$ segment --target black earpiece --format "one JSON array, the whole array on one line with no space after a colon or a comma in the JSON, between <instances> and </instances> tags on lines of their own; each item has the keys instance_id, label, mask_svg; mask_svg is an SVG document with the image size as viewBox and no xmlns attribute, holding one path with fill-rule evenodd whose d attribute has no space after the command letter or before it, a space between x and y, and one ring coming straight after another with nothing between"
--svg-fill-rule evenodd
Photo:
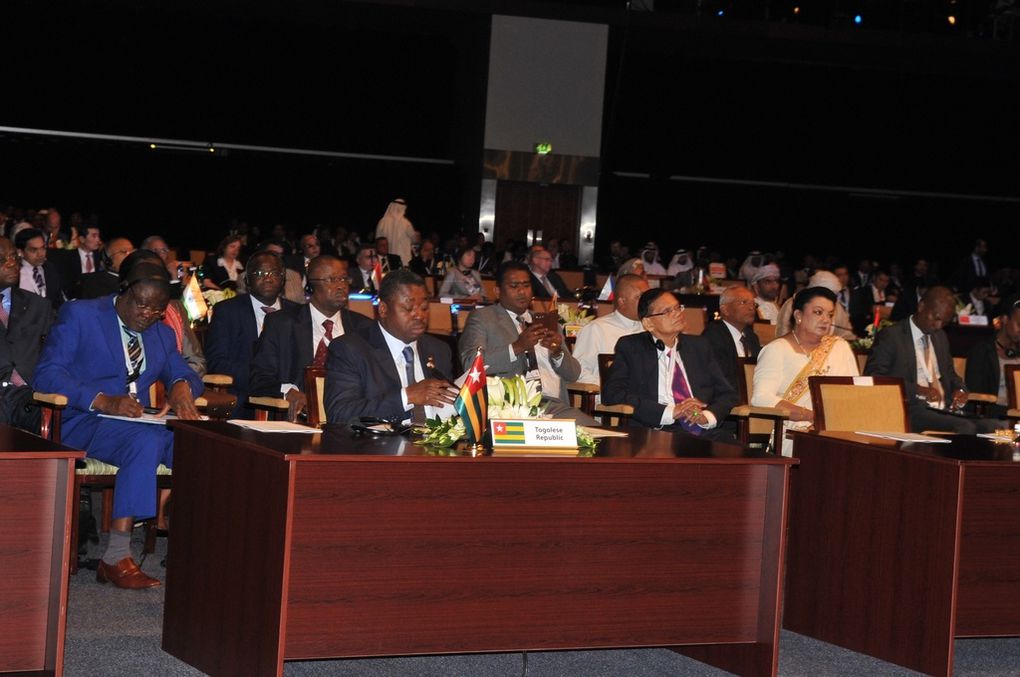
<instances>
[{"instance_id":1,"label":"black earpiece","mask_svg":"<svg viewBox=\"0 0 1020 677\"><path fill-rule=\"evenodd\" d=\"M665 346L664 342L660 339L654 339L654 344L658 351L663 351L665 350Z\"/></svg>"},{"instance_id":2,"label":"black earpiece","mask_svg":"<svg viewBox=\"0 0 1020 677\"><path fill-rule=\"evenodd\" d=\"M1003 349L1005 357L1008 359L1012 359L1017 357L1020 353L1016 348L1007 347L996 341L996 345Z\"/></svg>"}]
</instances>

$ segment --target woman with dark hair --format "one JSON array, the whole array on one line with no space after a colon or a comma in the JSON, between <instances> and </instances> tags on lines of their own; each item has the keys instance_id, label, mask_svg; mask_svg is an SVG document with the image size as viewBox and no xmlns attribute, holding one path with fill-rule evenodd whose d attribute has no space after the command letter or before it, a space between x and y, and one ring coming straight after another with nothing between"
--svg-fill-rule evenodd
<instances>
[{"instance_id":1,"label":"woman with dark hair","mask_svg":"<svg viewBox=\"0 0 1020 677\"><path fill-rule=\"evenodd\" d=\"M813 424L813 413L808 384L809 376L857 376L859 372L856 359L849 344L843 339L831 334L837 299L832 291L823 287L809 287L797 293L793 302L793 330L767 344L760 352L754 374L751 402L753 406L774 407L784 411L790 417L784 429L806 430ZM792 454L792 441L784 435L782 450L784 455Z\"/></svg>"},{"instance_id":2,"label":"woman with dark hair","mask_svg":"<svg viewBox=\"0 0 1020 677\"><path fill-rule=\"evenodd\" d=\"M474 268L476 253L472 247L467 246L457 250L455 257L455 266L450 269L443 282L438 295L442 297L469 298L480 301L486 301L480 275Z\"/></svg>"},{"instance_id":3,"label":"woman with dark hair","mask_svg":"<svg viewBox=\"0 0 1020 677\"><path fill-rule=\"evenodd\" d=\"M219 289L232 288L243 292L243 274L244 268L238 259L243 241L241 235L233 234L227 236L221 241L216 250L216 263L212 266L204 265L205 275L202 286L209 289Z\"/></svg>"}]
</instances>

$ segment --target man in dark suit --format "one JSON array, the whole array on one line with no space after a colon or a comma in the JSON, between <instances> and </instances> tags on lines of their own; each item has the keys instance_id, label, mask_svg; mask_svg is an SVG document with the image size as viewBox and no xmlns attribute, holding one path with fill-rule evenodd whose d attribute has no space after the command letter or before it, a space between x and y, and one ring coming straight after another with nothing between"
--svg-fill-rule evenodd
<instances>
[{"instance_id":1,"label":"man in dark suit","mask_svg":"<svg viewBox=\"0 0 1020 677\"><path fill-rule=\"evenodd\" d=\"M953 283L959 293L965 294L972 289L977 278L987 278L992 276L992 272L985 260L988 250L987 242L983 239L976 239L971 253L959 263L953 277Z\"/></svg>"},{"instance_id":2,"label":"man in dark suit","mask_svg":"<svg viewBox=\"0 0 1020 677\"><path fill-rule=\"evenodd\" d=\"M364 332L372 323L368 318L347 309L350 280L347 262L334 257L320 256L310 262L307 272L308 289L311 295L308 304L288 307L267 316L260 337L256 343L250 366L249 393L256 396L285 397L291 404L292 420L306 408L306 394L304 390L304 369L310 365L324 366L329 345L333 339L351 332Z\"/></svg>"},{"instance_id":3,"label":"man in dark suit","mask_svg":"<svg viewBox=\"0 0 1020 677\"><path fill-rule=\"evenodd\" d=\"M78 298L80 291L80 280L83 275L102 270L102 260L99 252L102 246L102 242L99 228L94 225L84 226L79 238L79 247L75 250L52 250L54 262L60 270L61 281L63 286L62 291L67 299Z\"/></svg>"},{"instance_id":4,"label":"man in dark suit","mask_svg":"<svg viewBox=\"0 0 1020 677\"><path fill-rule=\"evenodd\" d=\"M381 269L384 276L390 272L398 269L402 267L404 263L400 256L389 253L389 240L385 237L377 237L375 243L375 250L380 262Z\"/></svg>"},{"instance_id":5,"label":"man in dark suit","mask_svg":"<svg viewBox=\"0 0 1020 677\"><path fill-rule=\"evenodd\" d=\"M352 279L351 286L351 291L376 294L378 289L373 278L373 271L378 258L374 245L369 243L360 243L355 259L356 264L350 273Z\"/></svg>"},{"instance_id":6,"label":"man in dark suit","mask_svg":"<svg viewBox=\"0 0 1020 677\"><path fill-rule=\"evenodd\" d=\"M551 269L553 257L544 247L536 245L529 250L528 263L531 275L532 293L534 298L542 300L551 299L554 292L560 299L569 299L574 296L557 273Z\"/></svg>"},{"instance_id":7,"label":"man in dark suit","mask_svg":"<svg viewBox=\"0 0 1020 677\"><path fill-rule=\"evenodd\" d=\"M422 423L443 409L442 415L450 415L457 393L447 379L452 367L451 351L446 344L426 334L429 304L423 279L409 270L399 269L389 274L383 281L379 294L379 321L371 324L363 334L349 333L330 345L327 366L324 406L330 423L346 423L369 417L400 423Z\"/></svg>"},{"instance_id":8,"label":"man in dark suit","mask_svg":"<svg viewBox=\"0 0 1020 677\"><path fill-rule=\"evenodd\" d=\"M681 336L685 323L683 307L672 293L659 289L652 289L642 294L638 310L645 332L621 337L616 346L615 358L603 389L603 404L628 404L634 408L632 423L667 430L677 430L719 441L735 441L732 425L722 423L738 400L737 392L729 382L717 362L707 341L699 336Z\"/></svg>"},{"instance_id":9,"label":"man in dark suit","mask_svg":"<svg viewBox=\"0 0 1020 677\"><path fill-rule=\"evenodd\" d=\"M971 434L991 431L1005 426L1003 422L992 419L962 418L949 412L963 408L967 400L967 390L963 381L955 371L948 339L942 327L951 322L955 314L955 296L947 287L936 286L928 289L920 301L916 313L879 333L864 370L865 375L898 377L903 379L908 402L911 431L935 430Z\"/></svg>"},{"instance_id":10,"label":"man in dark suit","mask_svg":"<svg viewBox=\"0 0 1020 677\"><path fill-rule=\"evenodd\" d=\"M64 304L48 336L36 372L34 386L43 391L65 393L69 402L63 416L62 441L69 446L84 449L89 456L118 467L110 538L97 572L97 581L114 583L118 587L135 589L159 586L161 582L143 573L130 554L130 537L135 518L143 519L156 515L156 469L160 463L172 468L173 433L167 427L99 417L101 413L138 419L149 402L149 388L157 379L165 385L168 404L181 419L198 419L193 396L203 390L202 381L178 354L174 332L160 321L170 299L169 277L164 266L143 262L132 266L114 303L107 297Z\"/></svg>"},{"instance_id":11,"label":"man in dark suit","mask_svg":"<svg viewBox=\"0 0 1020 677\"><path fill-rule=\"evenodd\" d=\"M35 229L24 229L15 236L15 245L22 260L19 285L22 290L36 294L48 300L53 308L57 310L64 300L60 275L54 263L47 260L48 249L42 231Z\"/></svg>"},{"instance_id":12,"label":"man in dark suit","mask_svg":"<svg viewBox=\"0 0 1020 677\"><path fill-rule=\"evenodd\" d=\"M702 334L710 346L720 367L734 389L738 391L739 377L739 367L737 359L742 357L756 358L761 349L760 341L753 329L755 314L754 294L745 287L732 286L726 288L720 298L719 312L722 319L709 322Z\"/></svg>"},{"instance_id":13,"label":"man in dark suit","mask_svg":"<svg viewBox=\"0 0 1020 677\"><path fill-rule=\"evenodd\" d=\"M413 256L408 266L412 271L422 277L436 275L437 273L437 262L435 258L435 246L430 240L424 239L420 246L418 255Z\"/></svg>"},{"instance_id":14,"label":"man in dark suit","mask_svg":"<svg viewBox=\"0 0 1020 677\"><path fill-rule=\"evenodd\" d=\"M299 241L298 252L287 257L285 262L286 267L299 273L302 277L302 282L305 282L306 270L311 260L320 255L321 249L319 238L314 234L310 233L303 235Z\"/></svg>"},{"instance_id":15,"label":"man in dark suit","mask_svg":"<svg viewBox=\"0 0 1020 677\"><path fill-rule=\"evenodd\" d=\"M0 237L0 294L2 298L0 309L0 389L0 423L12 425L37 434L39 430L39 409L31 403L33 390L31 384L43 341L52 324L53 308L43 297L19 289L19 257L13 243L6 238Z\"/></svg>"},{"instance_id":16,"label":"man in dark suit","mask_svg":"<svg viewBox=\"0 0 1020 677\"><path fill-rule=\"evenodd\" d=\"M83 275L80 281L78 298L85 299L97 298L118 292L120 282L120 265L127 255L134 251L134 246L131 241L125 238L115 238L105 245L104 269Z\"/></svg>"},{"instance_id":17,"label":"man in dark suit","mask_svg":"<svg viewBox=\"0 0 1020 677\"><path fill-rule=\"evenodd\" d=\"M237 403L231 417L249 419L254 418L254 411L248 404L250 362L255 343L262 332L267 315L298 305L281 297L285 272L281 257L269 250L255 253L249 260L245 273L246 286L250 293L242 294L216 304L205 341L204 350L210 371L229 375L235 380L230 392L237 396Z\"/></svg>"}]
</instances>

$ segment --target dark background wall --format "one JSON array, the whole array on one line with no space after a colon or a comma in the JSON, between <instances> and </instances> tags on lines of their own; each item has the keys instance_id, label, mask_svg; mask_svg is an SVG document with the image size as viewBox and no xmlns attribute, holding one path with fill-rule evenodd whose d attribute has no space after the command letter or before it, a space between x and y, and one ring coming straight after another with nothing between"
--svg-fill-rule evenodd
<instances>
[{"instance_id":1,"label":"dark background wall","mask_svg":"<svg viewBox=\"0 0 1020 677\"><path fill-rule=\"evenodd\" d=\"M214 244L234 217L268 227L280 219L300 229L319 222L368 230L393 196L405 196L417 226L447 233L476 227L491 10L513 12L520 3L418 3L408 6L316 2L259 4L182 2L162 9L123 2L84 2L44 13L35 3L7 2L2 11L4 96L0 125L449 160L445 165L256 153L178 154L111 142L40 140L10 134L0 135L0 203L95 211L107 233L164 231L181 244ZM920 254L955 261L978 234L991 239L994 260L1011 257L1020 204L1016 111L1020 109L1020 64L1015 43L974 39L937 32L890 32L735 19L726 21L680 14L625 14L618 3L527 4L548 18L594 17L610 24L598 238L600 247L619 236L635 245L655 238L665 250L703 244L741 255L751 248L783 249L792 255L833 252L850 259L870 252L885 260ZM881 198L856 195L863 188L885 190ZM637 172L649 178L623 178L614 172Z\"/></svg>"}]
</instances>

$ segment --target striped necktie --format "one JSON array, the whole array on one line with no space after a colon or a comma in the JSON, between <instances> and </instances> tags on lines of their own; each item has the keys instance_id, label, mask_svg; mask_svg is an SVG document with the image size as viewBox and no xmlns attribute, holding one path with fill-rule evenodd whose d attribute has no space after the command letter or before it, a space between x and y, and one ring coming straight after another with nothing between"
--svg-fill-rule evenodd
<instances>
[{"instance_id":1,"label":"striped necktie","mask_svg":"<svg viewBox=\"0 0 1020 677\"><path fill-rule=\"evenodd\" d=\"M124 330L128 337L127 349L128 357L131 367L131 372L129 375L129 383L137 379L141 372L144 361L144 357L140 343L138 334L126 328Z\"/></svg>"},{"instance_id":2,"label":"striped necktie","mask_svg":"<svg viewBox=\"0 0 1020 677\"><path fill-rule=\"evenodd\" d=\"M41 270L39 266L33 266L33 278L39 295L46 298L46 284Z\"/></svg>"}]
</instances>

